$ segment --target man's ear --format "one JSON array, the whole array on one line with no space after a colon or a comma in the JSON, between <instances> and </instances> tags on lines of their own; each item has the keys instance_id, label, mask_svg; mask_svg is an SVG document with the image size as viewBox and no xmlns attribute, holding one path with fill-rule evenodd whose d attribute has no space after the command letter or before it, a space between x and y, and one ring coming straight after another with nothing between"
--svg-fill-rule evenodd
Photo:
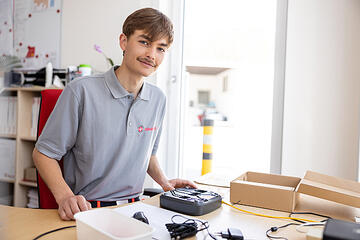
<instances>
[{"instance_id":1,"label":"man's ear","mask_svg":"<svg viewBox=\"0 0 360 240\"><path fill-rule=\"evenodd\" d=\"M119 43L122 50L124 51L126 50L127 42L127 36L123 33L121 33L119 37Z\"/></svg>"}]
</instances>

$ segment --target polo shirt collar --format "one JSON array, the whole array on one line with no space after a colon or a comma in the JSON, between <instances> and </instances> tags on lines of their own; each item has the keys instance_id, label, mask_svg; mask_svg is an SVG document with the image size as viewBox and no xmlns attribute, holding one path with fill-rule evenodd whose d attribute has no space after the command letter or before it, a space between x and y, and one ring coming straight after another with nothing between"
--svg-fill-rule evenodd
<instances>
[{"instance_id":1,"label":"polo shirt collar","mask_svg":"<svg viewBox=\"0 0 360 240\"><path fill-rule=\"evenodd\" d=\"M144 80L143 85L138 95L138 97L142 99L143 100L144 100L148 101L150 98L150 93L149 89L150 90L147 81L146 83Z\"/></svg>"},{"instance_id":2,"label":"polo shirt collar","mask_svg":"<svg viewBox=\"0 0 360 240\"><path fill-rule=\"evenodd\" d=\"M111 68L105 73L105 81L108 88L114 98L120 98L125 97L129 95L131 95L120 83L117 78L115 74L115 70L116 70L118 66L115 66ZM146 84L145 80L141 89L138 95L138 97L144 100L149 100L150 98L150 89L147 82Z\"/></svg>"}]
</instances>

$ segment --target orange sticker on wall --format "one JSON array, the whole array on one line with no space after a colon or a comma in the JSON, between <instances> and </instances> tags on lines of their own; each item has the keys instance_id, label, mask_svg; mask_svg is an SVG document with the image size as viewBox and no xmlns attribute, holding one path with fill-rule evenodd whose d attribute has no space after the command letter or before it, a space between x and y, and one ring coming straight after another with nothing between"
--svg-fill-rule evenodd
<instances>
[{"instance_id":1,"label":"orange sticker on wall","mask_svg":"<svg viewBox=\"0 0 360 240\"><path fill-rule=\"evenodd\" d=\"M35 56L35 47L28 46L28 51L26 57L27 58L31 58Z\"/></svg>"}]
</instances>

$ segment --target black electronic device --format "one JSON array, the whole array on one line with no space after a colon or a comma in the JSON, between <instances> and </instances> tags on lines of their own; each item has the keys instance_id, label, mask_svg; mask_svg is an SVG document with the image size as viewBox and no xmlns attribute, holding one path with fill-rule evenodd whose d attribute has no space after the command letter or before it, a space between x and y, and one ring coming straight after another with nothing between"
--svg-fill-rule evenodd
<instances>
[{"instance_id":1,"label":"black electronic device","mask_svg":"<svg viewBox=\"0 0 360 240\"><path fill-rule=\"evenodd\" d=\"M6 87L17 86L25 86L30 85L45 86L46 70L46 68L42 68L38 70L32 69L23 69L21 68L17 69L15 68L9 72L5 72L4 81L4 86ZM67 82L68 73L66 69L55 69L54 67L53 72L53 76L58 76L63 82Z\"/></svg>"},{"instance_id":2,"label":"black electronic device","mask_svg":"<svg viewBox=\"0 0 360 240\"><path fill-rule=\"evenodd\" d=\"M198 216L206 214L215 210L221 206L222 200L221 196L215 192L197 189L189 188L179 188L163 193L160 197L160 206L163 208L186 214L194 216Z\"/></svg>"},{"instance_id":3,"label":"black electronic device","mask_svg":"<svg viewBox=\"0 0 360 240\"><path fill-rule=\"evenodd\" d=\"M360 224L359 224L352 222L345 221L334 219L328 219L325 226L323 234L323 239L326 240L359 240L360 238Z\"/></svg>"},{"instance_id":4,"label":"black electronic device","mask_svg":"<svg viewBox=\"0 0 360 240\"><path fill-rule=\"evenodd\" d=\"M141 211L134 213L133 218L134 218L138 220L147 224L149 224L149 222L147 218L143 212Z\"/></svg>"}]
</instances>

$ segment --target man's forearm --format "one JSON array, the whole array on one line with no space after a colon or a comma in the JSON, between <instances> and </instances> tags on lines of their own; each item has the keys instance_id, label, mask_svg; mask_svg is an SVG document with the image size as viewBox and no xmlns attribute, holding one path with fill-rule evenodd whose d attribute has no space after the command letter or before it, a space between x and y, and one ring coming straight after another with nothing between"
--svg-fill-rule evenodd
<instances>
[{"instance_id":1,"label":"man's forearm","mask_svg":"<svg viewBox=\"0 0 360 240\"><path fill-rule=\"evenodd\" d=\"M165 191L173 190L175 188L188 187L197 188L197 187L192 181L180 179L178 178L169 180L165 175L160 167L156 156L151 156L147 172L163 189Z\"/></svg>"},{"instance_id":2,"label":"man's forearm","mask_svg":"<svg viewBox=\"0 0 360 240\"><path fill-rule=\"evenodd\" d=\"M42 178L45 182L53 194L58 204L64 198L75 195L73 193L63 178L61 170L57 160L48 157L41 153L35 148L33 152L33 157L34 163Z\"/></svg>"},{"instance_id":3,"label":"man's forearm","mask_svg":"<svg viewBox=\"0 0 360 240\"><path fill-rule=\"evenodd\" d=\"M147 172L161 187L164 187L164 185L168 184L168 179L163 172L158 162L157 157L153 155L154 156L151 156Z\"/></svg>"}]
</instances>

